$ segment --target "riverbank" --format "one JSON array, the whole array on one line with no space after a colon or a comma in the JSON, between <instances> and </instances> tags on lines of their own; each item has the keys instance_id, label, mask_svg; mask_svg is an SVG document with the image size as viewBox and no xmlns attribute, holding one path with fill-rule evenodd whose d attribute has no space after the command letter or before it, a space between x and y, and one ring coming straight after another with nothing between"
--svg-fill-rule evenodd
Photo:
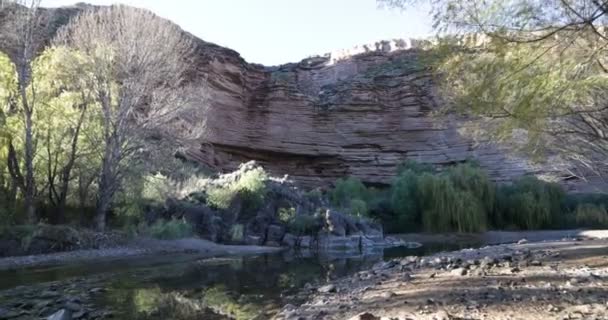
<instances>
[{"instance_id":1,"label":"riverbank","mask_svg":"<svg viewBox=\"0 0 608 320\"><path fill-rule=\"evenodd\" d=\"M270 253L282 250L282 248L247 245L224 245L201 239L195 238L191 238L175 240L162 240L143 238L135 239L122 246L111 248L69 251L54 253L25 256L19 256L0 258L0 270L4 270L70 264L121 259L131 259L150 255L187 253L200 258L229 255L252 254Z\"/></svg>"},{"instance_id":2,"label":"riverbank","mask_svg":"<svg viewBox=\"0 0 608 320\"><path fill-rule=\"evenodd\" d=\"M505 244L438 254L426 257L405 257L377 264L371 269L330 283L318 288L311 288L300 293L308 301L300 306L287 305L274 319L296 319L358 319L362 320L389 319L427 319L431 320L466 319L608 319L607 299L608 294L608 239L590 240L568 240L533 243Z\"/></svg>"}]
</instances>

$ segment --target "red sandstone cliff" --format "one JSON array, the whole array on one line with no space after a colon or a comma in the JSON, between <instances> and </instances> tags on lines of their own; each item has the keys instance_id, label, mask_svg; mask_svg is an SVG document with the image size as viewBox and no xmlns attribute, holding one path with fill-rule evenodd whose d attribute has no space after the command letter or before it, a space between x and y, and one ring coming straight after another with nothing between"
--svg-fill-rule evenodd
<instances>
[{"instance_id":1,"label":"red sandstone cliff","mask_svg":"<svg viewBox=\"0 0 608 320\"><path fill-rule=\"evenodd\" d=\"M488 144L478 144L458 133L465 123L453 117L431 115L439 107L434 98L432 78L424 63L425 50L412 48L404 42L391 41L359 48L359 54L310 58L297 63L274 67L247 64L236 52L201 42L199 58L196 67L199 75L208 78L210 96L206 122L206 136L202 138L200 147L193 148L188 155L198 161L224 171L236 169L239 163L253 159L258 161L275 174L287 174L304 185L323 185L345 176L356 176L369 183L388 183L395 174L397 165L406 159L442 165L451 164L471 158L476 159L497 180L505 180L535 170L528 162Z\"/></svg>"}]
</instances>

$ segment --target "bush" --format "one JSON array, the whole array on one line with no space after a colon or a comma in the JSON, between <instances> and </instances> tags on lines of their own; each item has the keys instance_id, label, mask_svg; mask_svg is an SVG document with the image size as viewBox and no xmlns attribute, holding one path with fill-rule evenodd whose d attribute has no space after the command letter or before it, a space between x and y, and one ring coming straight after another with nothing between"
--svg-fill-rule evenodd
<instances>
[{"instance_id":1,"label":"bush","mask_svg":"<svg viewBox=\"0 0 608 320\"><path fill-rule=\"evenodd\" d=\"M321 228L319 221L318 216L314 215L296 215L293 219L288 225L287 227L290 232L296 235L309 235L316 234Z\"/></svg>"},{"instance_id":2,"label":"bush","mask_svg":"<svg viewBox=\"0 0 608 320\"><path fill-rule=\"evenodd\" d=\"M184 238L189 237L193 235L193 228L189 223L184 220L177 219L173 219L168 221L160 220L155 223L147 229L147 234L155 238L167 240Z\"/></svg>"},{"instance_id":3,"label":"bush","mask_svg":"<svg viewBox=\"0 0 608 320\"><path fill-rule=\"evenodd\" d=\"M358 179L354 177L349 177L345 179L339 179L336 183L334 188L330 194L330 199L333 205L340 208L347 208L351 205L351 200L358 199L366 202L369 198L369 194L368 190L364 184Z\"/></svg>"},{"instance_id":4,"label":"bush","mask_svg":"<svg viewBox=\"0 0 608 320\"><path fill-rule=\"evenodd\" d=\"M605 206L601 205L597 205L590 203L580 204L576 209L575 214L576 224L581 227L596 228L604 228L608 227L608 213Z\"/></svg>"},{"instance_id":5,"label":"bush","mask_svg":"<svg viewBox=\"0 0 608 320\"><path fill-rule=\"evenodd\" d=\"M262 168L257 168L253 170L247 171L240 176L239 179L226 186L216 186L210 187L207 191L207 203L213 207L220 209L227 209L236 195L241 194L245 203L244 206L246 209L253 210L257 209L263 202L266 192L266 181L268 178L266 173Z\"/></svg>"},{"instance_id":6,"label":"bush","mask_svg":"<svg viewBox=\"0 0 608 320\"><path fill-rule=\"evenodd\" d=\"M227 209L230 205L233 199L236 194L236 192L230 188L220 187L212 187L207 190L207 196L206 200L209 205L217 209Z\"/></svg>"},{"instance_id":7,"label":"bush","mask_svg":"<svg viewBox=\"0 0 608 320\"><path fill-rule=\"evenodd\" d=\"M368 215L368 206L367 204L364 200L356 198L350 201L349 206L349 213L357 217L364 217Z\"/></svg>"},{"instance_id":8,"label":"bush","mask_svg":"<svg viewBox=\"0 0 608 320\"><path fill-rule=\"evenodd\" d=\"M554 227L558 224L560 216L564 214L565 211L562 206L565 194L561 187L554 183L545 182L534 177L524 177L519 179L510 185L503 185L498 188L498 193L495 213L502 222L520 229L538 229Z\"/></svg>"},{"instance_id":9,"label":"bush","mask_svg":"<svg viewBox=\"0 0 608 320\"><path fill-rule=\"evenodd\" d=\"M392 184L390 194L390 204L393 214L391 223L394 229L399 230L405 230L409 229L411 225L418 226L421 224L421 217L417 198L418 178L418 174L411 170L406 170L401 172L397 178L396 177Z\"/></svg>"},{"instance_id":10,"label":"bush","mask_svg":"<svg viewBox=\"0 0 608 320\"><path fill-rule=\"evenodd\" d=\"M441 232L457 231L460 232L476 232L485 231L487 224L487 215L480 200L469 191L456 188L453 183L447 175L433 175L426 173L419 178L417 194L422 215L422 223L426 231Z\"/></svg>"}]
</instances>

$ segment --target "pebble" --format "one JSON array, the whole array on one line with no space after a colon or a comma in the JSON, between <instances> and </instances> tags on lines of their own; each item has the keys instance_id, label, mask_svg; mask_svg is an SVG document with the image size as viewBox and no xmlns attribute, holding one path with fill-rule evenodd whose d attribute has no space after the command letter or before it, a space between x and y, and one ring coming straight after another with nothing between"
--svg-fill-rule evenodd
<instances>
[{"instance_id":1,"label":"pebble","mask_svg":"<svg viewBox=\"0 0 608 320\"><path fill-rule=\"evenodd\" d=\"M450 274L456 276L463 276L467 275L468 272L467 269L463 268L456 268L451 271Z\"/></svg>"},{"instance_id":2,"label":"pebble","mask_svg":"<svg viewBox=\"0 0 608 320\"><path fill-rule=\"evenodd\" d=\"M317 291L321 293L332 293L337 291L336 285L330 284L318 288Z\"/></svg>"}]
</instances>

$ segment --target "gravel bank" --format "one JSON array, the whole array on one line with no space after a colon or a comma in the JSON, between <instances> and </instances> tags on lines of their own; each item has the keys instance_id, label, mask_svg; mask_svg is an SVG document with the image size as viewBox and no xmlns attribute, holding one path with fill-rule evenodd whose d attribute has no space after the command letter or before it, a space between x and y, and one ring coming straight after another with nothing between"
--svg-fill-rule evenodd
<instances>
[{"instance_id":1,"label":"gravel bank","mask_svg":"<svg viewBox=\"0 0 608 320\"><path fill-rule=\"evenodd\" d=\"M148 255L159 254L182 253L190 253L201 258L224 255L265 253L278 251L282 248L254 246L235 246L218 244L205 240L193 238L188 239L170 240L142 239L136 239L125 246L105 249L81 250L47 254L0 258L0 270L5 270L77 263L88 262L110 259L129 259Z\"/></svg>"},{"instance_id":2,"label":"gravel bank","mask_svg":"<svg viewBox=\"0 0 608 320\"><path fill-rule=\"evenodd\" d=\"M286 305L275 320L299 319L334 320L342 319L367 320L392 319L396 320L417 319L439 320L464 319L608 319L608 263L608 239L574 241L570 240L533 243L506 244L433 255L428 257L407 257L377 264L374 268L336 281L320 288L309 288L301 293L308 301L300 306Z\"/></svg>"}]
</instances>

